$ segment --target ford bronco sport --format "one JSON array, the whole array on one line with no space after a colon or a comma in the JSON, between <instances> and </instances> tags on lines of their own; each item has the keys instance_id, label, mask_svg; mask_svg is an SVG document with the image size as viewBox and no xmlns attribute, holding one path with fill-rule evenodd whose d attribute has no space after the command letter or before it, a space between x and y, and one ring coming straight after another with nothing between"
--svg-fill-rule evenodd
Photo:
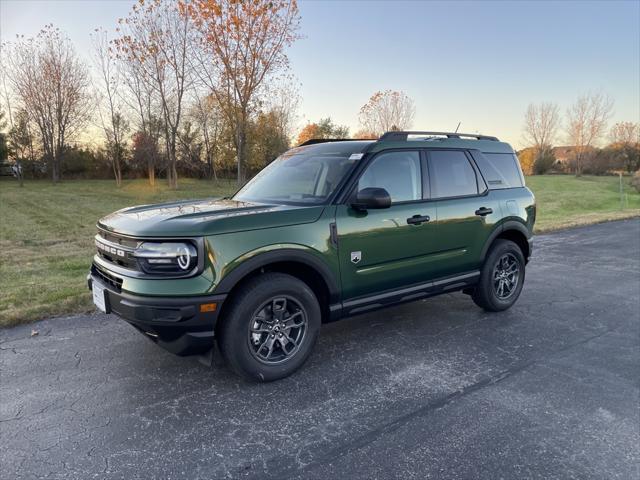
<instances>
[{"instance_id":1,"label":"ford bronco sport","mask_svg":"<svg viewBox=\"0 0 640 480\"><path fill-rule=\"evenodd\" d=\"M230 198L194 200L126 208L100 219L95 240L97 251L87 280L98 309L117 314L159 345L178 355L212 352L215 339L230 368L247 379L269 381L285 377L300 367L310 355L322 323L404 302L455 291L465 291L483 309L494 312L508 309L519 297L525 277L525 266L532 252L532 233L536 212L534 197L526 185L513 148L494 137L440 132L388 132L376 141L351 140L347 141L312 140L281 155Z\"/></svg>"}]
</instances>

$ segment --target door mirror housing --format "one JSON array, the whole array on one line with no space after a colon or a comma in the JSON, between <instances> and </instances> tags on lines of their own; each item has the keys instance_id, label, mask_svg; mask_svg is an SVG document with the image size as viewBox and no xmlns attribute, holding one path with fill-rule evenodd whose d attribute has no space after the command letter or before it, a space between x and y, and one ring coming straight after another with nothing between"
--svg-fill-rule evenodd
<instances>
[{"instance_id":1,"label":"door mirror housing","mask_svg":"<svg viewBox=\"0 0 640 480\"><path fill-rule=\"evenodd\" d=\"M357 192L355 201L351 202L351 207L357 210L380 209L389 208L391 205L391 198L387 190L383 188L367 187Z\"/></svg>"}]
</instances>

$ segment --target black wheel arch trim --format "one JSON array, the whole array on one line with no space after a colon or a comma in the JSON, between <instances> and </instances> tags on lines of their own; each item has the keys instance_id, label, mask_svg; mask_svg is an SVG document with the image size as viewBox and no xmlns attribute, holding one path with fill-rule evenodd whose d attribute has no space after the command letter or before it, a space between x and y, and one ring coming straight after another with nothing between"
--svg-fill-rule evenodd
<instances>
[{"instance_id":1,"label":"black wheel arch trim","mask_svg":"<svg viewBox=\"0 0 640 480\"><path fill-rule=\"evenodd\" d=\"M485 243L481 252L481 261L484 261L489 250L494 241L502 234L508 231L513 230L523 234L529 243L531 241L532 235L526 226L526 225L519 221L515 220L507 220L496 227Z\"/></svg>"},{"instance_id":2,"label":"black wheel arch trim","mask_svg":"<svg viewBox=\"0 0 640 480\"><path fill-rule=\"evenodd\" d=\"M322 277L328 289L330 297L330 303L338 303L341 297L339 287L334 275L326 264L312 254L302 250L292 249L282 249L280 250L260 253L242 263L225 275L222 278L213 291L217 294L227 294L249 274L256 270L274 263L287 262L297 262L311 268Z\"/></svg>"}]
</instances>

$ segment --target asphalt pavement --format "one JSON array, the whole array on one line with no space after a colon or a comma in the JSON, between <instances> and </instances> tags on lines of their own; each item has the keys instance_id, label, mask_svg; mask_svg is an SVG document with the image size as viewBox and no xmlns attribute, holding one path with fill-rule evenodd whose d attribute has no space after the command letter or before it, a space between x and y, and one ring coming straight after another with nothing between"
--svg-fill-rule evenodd
<instances>
[{"instance_id":1,"label":"asphalt pavement","mask_svg":"<svg viewBox=\"0 0 640 480\"><path fill-rule=\"evenodd\" d=\"M640 479L640 220L634 219L537 236L521 299L511 310L498 314L485 313L459 292L324 325L311 360L292 377L270 384L248 384L235 377L218 358L210 368L192 358L178 358L158 348L123 321L109 315L95 315L53 319L0 331L0 478L218 479L229 478L282 479L549 479Z\"/></svg>"}]
</instances>

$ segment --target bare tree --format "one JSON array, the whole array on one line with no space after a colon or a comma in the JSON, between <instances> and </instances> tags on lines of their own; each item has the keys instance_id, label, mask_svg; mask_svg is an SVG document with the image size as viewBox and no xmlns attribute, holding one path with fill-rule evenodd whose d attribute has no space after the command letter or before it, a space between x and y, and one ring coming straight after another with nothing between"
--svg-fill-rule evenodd
<instances>
[{"instance_id":1,"label":"bare tree","mask_svg":"<svg viewBox=\"0 0 640 480\"><path fill-rule=\"evenodd\" d=\"M8 71L11 88L19 102L20 106L37 125L41 135L43 149L46 159L50 162L53 182L58 182L61 177L61 162L67 142L85 126L91 105L88 93L89 80L86 67L77 56L71 41L59 30L48 24L35 38L20 38L10 46L7 57Z\"/></svg>"},{"instance_id":2,"label":"bare tree","mask_svg":"<svg viewBox=\"0 0 640 480\"><path fill-rule=\"evenodd\" d=\"M607 124L612 112L614 103L612 99L601 92L595 93L588 93L581 96L567 109L567 136L570 143L576 147L575 156L575 175L579 177L582 173L582 165L585 155L603 135L606 130Z\"/></svg>"},{"instance_id":3,"label":"bare tree","mask_svg":"<svg viewBox=\"0 0 640 480\"><path fill-rule=\"evenodd\" d=\"M542 158L550 151L558 132L560 121L559 109L557 105L549 102L544 102L537 104L530 104L525 112L524 135L524 140L531 146L533 146L535 153L534 160L534 165L539 163Z\"/></svg>"},{"instance_id":4,"label":"bare tree","mask_svg":"<svg viewBox=\"0 0 640 480\"><path fill-rule=\"evenodd\" d=\"M265 106L265 110L273 112L278 125L278 130L291 141L294 140L296 125L299 119L298 114L300 99L300 95L297 85L290 80L273 86L269 88L268 99Z\"/></svg>"},{"instance_id":5,"label":"bare tree","mask_svg":"<svg viewBox=\"0 0 640 480\"><path fill-rule=\"evenodd\" d=\"M121 80L121 72L110 45L107 32L101 29L96 29L92 37L94 49L94 59L97 67L98 83L95 87L98 110L101 126L105 136L107 151L110 157L117 186L121 186L122 180L122 165L126 141L125 137L128 132L128 123L124 115L122 101L120 96Z\"/></svg>"},{"instance_id":6,"label":"bare tree","mask_svg":"<svg viewBox=\"0 0 640 480\"><path fill-rule=\"evenodd\" d=\"M379 136L387 131L396 130L406 130L410 128L413 123L415 112L415 106L413 100L403 92L397 91L387 90L383 92L379 91L373 94L365 105L362 106L359 113L359 121L363 130Z\"/></svg>"},{"instance_id":7,"label":"bare tree","mask_svg":"<svg viewBox=\"0 0 640 480\"><path fill-rule=\"evenodd\" d=\"M244 183L245 175L244 168L247 158L247 136L250 117L256 110L256 104L267 79L289 67L285 49L297 39L300 19L296 0L256 0L249 2L225 0L193 0L180 2L183 13L192 18L200 32L201 36L197 70L204 82L215 96L233 130L237 162L238 183Z\"/></svg>"},{"instance_id":8,"label":"bare tree","mask_svg":"<svg viewBox=\"0 0 640 480\"><path fill-rule=\"evenodd\" d=\"M549 102L545 102L537 104L530 104L527 109L525 115L524 135L527 142L531 145L539 149L551 146L556 138L560 122L559 110L557 105Z\"/></svg>"},{"instance_id":9,"label":"bare tree","mask_svg":"<svg viewBox=\"0 0 640 480\"><path fill-rule=\"evenodd\" d=\"M627 172L631 173L640 169L640 124L626 121L628 122L618 122L611 128L610 135L610 140L612 143L607 150L617 152L617 156L622 159Z\"/></svg>"},{"instance_id":10,"label":"bare tree","mask_svg":"<svg viewBox=\"0 0 640 480\"><path fill-rule=\"evenodd\" d=\"M128 57L117 57L121 62L121 66L123 70L123 83L126 88L122 91L122 97L127 106L134 112L137 119L137 132L141 135L134 135L134 139L143 140L145 148L141 150L147 153L143 155L139 151L137 157L138 165L141 156L146 159L146 165L147 175L150 185L155 186L155 175L159 154L157 144L161 134L162 126L158 120L159 109L156 104L153 86L150 81L144 74L143 70L138 62ZM155 144L152 149L151 144Z\"/></svg>"},{"instance_id":11,"label":"bare tree","mask_svg":"<svg viewBox=\"0 0 640 480\"><path fill-rule=\"evenodd\" d=\"M114 41L121 57L132 63L136 63L141 82L145 85L152 86L160 104L162 116L166 150L168 163L167 168L168 185L172 188L177 188L176 152L179 130L183 115L184 99L185 91L189 89L192 80L188 52L192 24L189 16L181 15L176 4L168 0L152 0L134 5L128 17L122 21L122 35Z\"/></svg>"},{"instance_id":12,"label":"bare tree","mask_svg":"<svg viewBox=\"0 0 640 480\"><path fill-rule=\"evenodd\" d=\"M610 140L613 144L630 145L637 145L640 141L640 124L631 122L618 122L611 128L610 135Z\"/></svg>"},{"instance_id":13,"label":"bare tree","mask_svg":"<svg viewBox=\"0 0 640 480\"><path fill-rule=\"evenodd\" d=\"M214 178L217 182L217 175L215 165L216 154L217 152L223 127L222 122L222 113L218 105L214 96L210 95L203 97L198 95L195 100L192 112L192 118L199 129L202 137L205 159L207 166L207 175L209 179Z\"/></svg>"}]
</instances>

